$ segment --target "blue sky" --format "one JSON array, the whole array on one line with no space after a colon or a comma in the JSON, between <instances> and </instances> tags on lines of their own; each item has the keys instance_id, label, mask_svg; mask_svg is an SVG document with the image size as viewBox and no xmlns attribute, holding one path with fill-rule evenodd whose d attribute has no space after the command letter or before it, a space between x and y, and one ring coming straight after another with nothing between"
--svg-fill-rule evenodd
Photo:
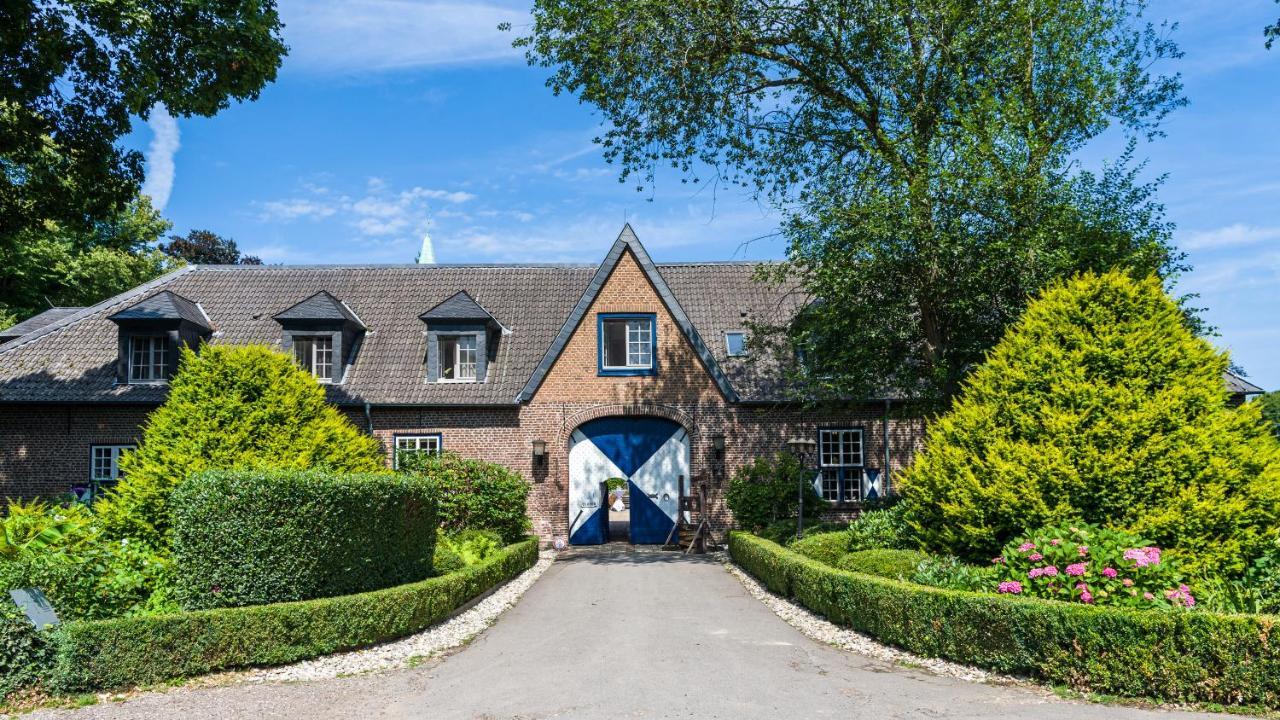
<instances>
[{"instance_id":1,"label":"blue sky","mask_svg":"<svg viewBox=\"0 0 1280 720\"><path fill-rule=\"evenodd\" d=\"M156 115L128 139L149 156L147 190L180 232L201 227L228 236L269 263L413 262L425 232L430 232L438 262L599 261L624 221L630 221L657 261L778 258L784 249L775 235L778 214L733 189L687 186L674 176L660 177L656 188L641 193L622 183L591 141L600 128L597 114L571 97L554 97L544 86L546 70L527 67L497 25L510 20L519 32L527 26L527 3L498 1L473 3L397 0L280 0L290 50L278 80L255 102L235 106L210 119L177 119ZM1166 138L1139 147L1153 174L1168 173L1160 196L1195 269L1180 282L1180 291L1200 293L1209 320L1222 333L1216 340L1264 388L1280 388L1280 62L1280 49L1265 51L1260 30L1280 14L1272 0L1157 1L1151 16L1180 22L1176 36L1187 56L1174 65L1183 74L1190 105L1169 117ZM1086 166L1119 152L1120 138L1107 136L1081 155Z\"/></svg>"}]
</instances>

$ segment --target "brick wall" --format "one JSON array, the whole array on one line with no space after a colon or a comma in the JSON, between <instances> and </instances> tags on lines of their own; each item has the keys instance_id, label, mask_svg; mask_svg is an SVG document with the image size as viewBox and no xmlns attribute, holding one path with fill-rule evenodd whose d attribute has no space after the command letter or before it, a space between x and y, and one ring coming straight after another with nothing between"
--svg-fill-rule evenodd
<instances>
[{"instance_id":1,"label":"brick wall","mask_svg":"<svg viewBox=\"0 0 1280 720\"><path fill-rule=\"evenodd\" d=\"M90 445L136 443L150 408L138 406L57 406L16 405L0 407L0 497L22 498L60 495L74 486L88 484L90 470Z\"/></svg>"}]
</instances>

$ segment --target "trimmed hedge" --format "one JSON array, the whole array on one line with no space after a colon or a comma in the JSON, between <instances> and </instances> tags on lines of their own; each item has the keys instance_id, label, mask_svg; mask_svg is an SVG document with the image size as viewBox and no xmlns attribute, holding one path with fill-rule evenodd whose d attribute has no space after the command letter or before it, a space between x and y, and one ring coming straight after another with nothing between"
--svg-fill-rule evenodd
<instances>
[{"instance_id":1,"label":"trimmed hedge","mask_svg":"<svg viewBox=\"0 0 1280 720\"><path fill-rule=\"evenodd\" d=\"M848 552L849 538L847 532L842 531L811 535L795 541L788 546L792 551L814 560L835 566L842 556Z\"/></svg>"},{"instance_id":2,"label":"trimmed hedge","mask_svg":"<svg viewBox=\"0 0 1280 720\"><path fill-rule=\"evenodd\" d=\"M405 451L398 455L399 468L403 472L423 475L430 479L439 490L440 529L452 535L468 530L484 529L496 531L506 543L516 542L531 530L526 501L532 485L522 475L500 464L460 456L451 452L435 453L419 451Z\"/></svg>"},{"instance_id":3,"label":"trimmed hedge","mask_svg":"<svg viewBox=\"0 0 1280 720\"><path fill-rule=\"evenodd\" d=\"M418 476L389 474L345 474L281 469L277 470L212 470L195 475L176 488L170 500L174 525L173 549L178 601L188 610L268 604L359 593L430 578L437 525L437 491L431 482Z\"/></svg>"},{"instance_id":4,"label":"trimmed hedge","mask_svg":"<svg viewBox=\"0 0 1280 720\"><path fill-rule=\"evenodd\" d=\"M911 579L920 563L930 558L927 554L916 550L882 549L871 549L849 553L840 558L837 563L827 563L843 570L894 579Z\"/></svg>"},{"instance_id":5,"label":"trimmed hedge","mask_svg":"<svg viewBox=\"0 0 1280 720\"><path fill-rule=\"evenodd\" d=\"M234 668L288 663L403 637L438 622L475 597L531 567L538 559L538 539L531 538L506 547L484 562L444 576L367 593L280 604L207 610L164 616L68 623L58 631L57 657L50 684L60 693L139 685Z\"/></svg>"},{"instance_id":6,"label":"trimmed hedge","mask_svg":"<svg viewBox=\"0 0 1280 720\"><path fill-rule=\"evenodd\" d=\"M838 570L799 555L776 544L745 533L731 533L729 547L732 558L774 592L796 598L801 604L833 621L924 656L940 657L1009 674L1028 675L1083 691L1177 702L1200 702L1280 707L1280 635L1275 634L1280 617L1257 615L1226 615L1195 611L1162 612L1107 608L939 589Z\"/></svg>"}]
</instances>

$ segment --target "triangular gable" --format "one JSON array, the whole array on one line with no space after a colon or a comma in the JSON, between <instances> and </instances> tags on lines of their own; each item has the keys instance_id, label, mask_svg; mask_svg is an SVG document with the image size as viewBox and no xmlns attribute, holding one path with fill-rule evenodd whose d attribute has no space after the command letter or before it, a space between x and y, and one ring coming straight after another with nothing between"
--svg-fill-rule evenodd
<instances>
[{"instance_id":1,"label":"triangular gable","mask_svg":"<svg viewBox=\"0 0 1280 720\"><path fill-rule=\"evenodd\" d=\"M169 290L162 291L106 318L115 322L166 320L186 321L206 330L212 330L209 320L198 304Z\"/></svg>"},{"instance_id":2,"label":"triangular gable","mask_svg":"<svg viewBox=\"0 0 1280 720\"><path fill-rule=\"evenodd\" d=\"M739 398L728 379L649 256L630 226L626 224L594 275L583 294L517 398L517 402L527 402L531 400L562 353L625 253L629 250L675 322L724 396L731 402L737 402Z\"/></svg>"},{"instance_id":3,"label":"triangular gable","mask_svg":"<svg viewBox=\"0 0 1280 720\"><path fill-rule=\"evenodd\" d=\"M326 291L320 291L272 317L278 322L299 321L320 321L329 320L352 323L361 329L365 328L364 324L354 312L348 306Z\"/></svg>"},{"instance_id":4,"label":"triangular gable","mask_svg":"<svg viewBox=\"0 0 1280 720\"><path fill-rule=\"evenodd\" d=\"M478 320L491 324L505 333L509 332L506 327L481 305L466 290L461 290L420 315L419 319L429 323L436 321Z\"/></svg>"}]
</instances>

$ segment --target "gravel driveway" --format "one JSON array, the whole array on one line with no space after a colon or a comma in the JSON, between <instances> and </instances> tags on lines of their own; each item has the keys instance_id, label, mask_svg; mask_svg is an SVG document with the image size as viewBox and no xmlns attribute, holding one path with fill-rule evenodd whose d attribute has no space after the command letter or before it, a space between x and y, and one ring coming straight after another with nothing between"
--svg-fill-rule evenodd
<instances>
[{"instance_id":1,"label":"gravel driveway","mask_svg":"<svg viewBox=\"0 0 1280 720\"><path fill-rule=\"evenodd\" d=\"M778 618L714 560L655 553L580 555L557 560L514 608L464 650L414 669L312 682L238 685L147 694L122 703L104 704L73 711L42 711L30 717L125 718L304 718L327 717L396 718L786 718L1085 718L1221 717L1208 714L1172 713L1064 702L1040 690L973 683L905 668L814 642Z\"/></svg>"}]
</instances>

